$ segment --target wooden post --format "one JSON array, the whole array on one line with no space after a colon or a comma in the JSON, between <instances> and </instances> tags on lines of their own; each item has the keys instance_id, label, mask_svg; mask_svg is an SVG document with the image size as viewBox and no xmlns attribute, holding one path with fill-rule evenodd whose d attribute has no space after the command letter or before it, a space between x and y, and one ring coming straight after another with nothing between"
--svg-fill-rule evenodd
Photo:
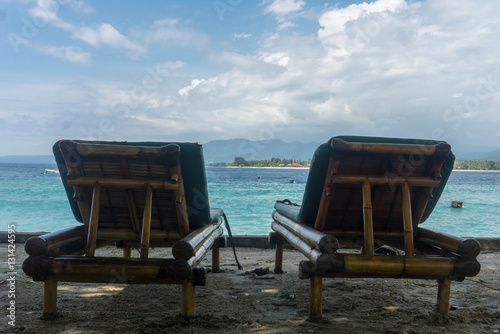
<instances>
[{"instance_id":1,"label":"wooden post","mask_svg":"<svg viewBox=\"0 0 500 334\"><path fill-rule=\"evenodd\" d=\"M131 256L131 252L132 248L130 247L124 247L123 250L123 258L130 258Z\"/></svg>"},{"instance_id":2,"label":"wooden post","mask_svg":"<svg viewBox=\"0 0 500 334\"><path fill-rule=\"evenodd\" d=\"M403 216L404 232L405 256L413 256L414 254L413 226L412 222L411 203L409 186L407 182L403 182L401 187L402 197L402 206Z\"/></svg>"},{"instance_id":3,"label":"wooden post","mask_svg":"<svg viewBox=\"0 0 500 334\"><path fill-rule=\"evenodd\" d=\"M152 187L147 185L146 189L144 209L143 222L141 240L141 259L147 259L148 257L151 229L151 223L152 201Z\"/></svg>"},{"instance_id":4,"label":"wooden post","mask_svg":"<svg viewBox=\"0 0 500 334\"><path fill-rule=\"evenodd\" d=\"M43 318L45 320L50 320L54 319L57 315L57 281L53 280L48 280L44 282L44 295Z\"/></svg>"},{"instance_id":5,"label":"wooden post","mask_svg":"<svg viewBox=\"0 0 500 334\"><path fill-rule=\"evenodd\" d=\"M374 255L374 248L373 225L372 207L371 192L371 187L369 182L365 181L362 186L363 200L363 212L364 234L364 240L363 255Z\"/></svg>"},{"instance_id":6,"label":"wooden post","mask_svg":"<svg viewBox=\"0 0 500 334\"><path fill-rule=\"evenodd\" d=\"M99 220L100 204L101 190L101 186L99 183L95 183L93 191L93 195L91 208L91 212L88 230L87 244L85 253L87 257L94 257L96 247L97 237L97 233Z\"/></svg>"},{"instance_id":7,"label":"wooden post","mask_svg":"<svg viewBox=\"0 0 500 334\"><path fill-rule=\"evenodd\" d=\"M213 273L217 273L220 272L220 249L219 245L220 239L216 239L212 247L212 271Z\"/></svg>"},{"instance_id":8,"label":"wooden post","mask_svg":"<svg viewBox=\"0 0 500 334\"><path fill-rule=\"evenodd\" d=\"M195 288L192 282L191 281L187 281L182 283L182 316L185 317L190 317L194 316L195 312Z\"/></svg>"},{"instance_id":9,"label":"wooden post","mask_svg":"<svg viewBox=\"0 0 500 334\"><path fill-rule=\"evenodd\" d=\"M282 239L280 237L279 240L276 245L275 264L275 268L274 270L275 274L279 274L283 273L282 265L283 263L283 257L284 243Z\"/></svg>"},{"instance_id":10,"label":"wooden post","mask_svg":"<svg viewBox=\"0 0 500 334\"><path fill-rule=\"evenodd\" d=\"M441 279L439 280L438 291L437 308L437 312L443 315L447 315L449 310L449 303L450 293L451 283L451 279L445 278L446 279Z\"/></svg>"},{"instance_id":11,"label":"wooden post","mask_svg":"<svg viewBox=\"0 0 500 334\"><path fill-rule=\"evenodd\" d=\"M310 322L317 322L321 321L322 317L322 277L320 276L313 275L310 279Z\"/></svg>"}]
</instances>

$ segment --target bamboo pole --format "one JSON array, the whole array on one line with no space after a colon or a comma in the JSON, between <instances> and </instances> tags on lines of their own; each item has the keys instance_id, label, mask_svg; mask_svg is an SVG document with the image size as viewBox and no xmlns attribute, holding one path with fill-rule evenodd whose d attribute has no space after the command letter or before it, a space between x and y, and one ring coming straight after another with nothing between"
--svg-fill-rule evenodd
<instances>
[{"instance_id":1,"label":"bamboo pole","mask_svg":"<svg viewBox=\"0 0 500 334\"><path fill-rule=\"evenodd\" d=\"M77 152L81 152L81 155L88 157L102 155L107 156L111 155L129 157L138 157L148 155L155 155L159 154L164 146L159 147L139 146L114 145L106 144L94 144L78 143L73 141L69 141L74 148Z\"/></svg>"},{"instance_id":2,"label":"bamboo pole","mask_svg":"<svg viewBox=\"0 0 500 334\"><path fill-rule=\"evenodd\" d=\"M57 315L57 281L53 280L48 280L44 282L44 293L43 316L43 320L54 320Z\"/></svg>"},{"instance_id":3,"label":"bamboo pole","mask_svg":"<svg viewBox=\"0 0 500 334\"><path fill-rule=\"evenodd\" d=\"M323 191L321 197L317 215L316 220L314 225L314 229L321 231L324 229L326 221L329 205L330 207L330 200L333 195L333 190L329 187L333 185L330 183L332 175L336 175L338 166L334 160L332 155L330 154L327 172L326 172ZM330 170L332 174L329 173Z\"/></svg>"},{"instance_id":4,"label":"bamboo pole","mask_svg":"<svg viewBox=\"0 0 500 334\"><path fill-rule=\"evenodd\" d=\"M439 247L451 252L457 253L461 255L465 260L471 260L476 258L480 254L480 250L481 246L477 240L473 239L462 238L441 232L438 232L423 228L419 227L416 234L416 239L418 242L422 242L426 244Z\"/></svg>"},{"instance_id":5,"label":"bamboo pole","mask_svg":"<svg viewBox=\"0 0 500 334\"><path fill-rule=\"evenodd\" d=\"M338 229L324 230L323 233L335 236L339 239L348 238L363 238L364 234L364 231L357 229L351 229L345 228L347 229ZM403 232L399 230L374 230L374 239L403 239Z\"/></svg>"},{"instance_id":6,"label":"bamboo pole","mask_svg":"<svg viewBox=\"0 0 500 334\"><path fill-rule=\"evenodd\" d=\"M190 278L192 274L192 270L187 261L171 259L132 259L117 257L96 257L92 258L76 256L61 256L50 258L38 258L29 257L23 264L23 270L29 275L33 276L33 280L37 281L50 279L58 281L93 282L106 282L129 283L145 282L159 280L168 280L181 281Z\"/></svg>"},{"instance_id":7,"label":"bamboo pole","mask_svg":"<svg viewBox=\"0 0 500 334\"><path fill-rule=\"evenodd\" d=\"M407 182L403 183L401 188L402 196L402 206L403 218L404 234L405 252L405 256L409 257L414 255L414 240L412 219L411 206L410 191L409 186Z\"/></svg>"},{"instance_id":8,"label":"bamboo pole","mask_svg":"<svg viewBox=\"0 0 500 334\"><path fill-rule=\"evenodd\" d=\"M451 280L448 278L444 278L439 280L438 288L437 307L437 312L443 315L447 315L448 314L449 306L450 290L451 286Z\"/></svg>"},{"instance_id":9,"label":"bamboo pole","mask_svg":"<svg viewBox=\"0 0 500 334\"><path fill-rule=\"evenodd\" d=\"M220 272L220 252L219 239L216 239L212 247L212 271L213 273L217 273Z\"/></svg>"},{"instance_id":10,"label":"bamboo pole","mask_svg":"<svg viewBox=\"0 0 500 334\"><path fill-rule=\"evenodd\" d=\"M143 219L141 239L141 259L147 259L148 257L150 240L151 228L151 223L152 201L152 197L153 195L151 186L146 187L145 199Z\"/></svg>"},{"instance_id":11,"label":"bamboo pole","mask_svg":"<svg viewBox=\"0 0 500 334\"><path fill-rule=\"evenodd\" d=\"M432 277L448 277L456 274L457 269L452 259L445 257L421 257L419 256L407 257L396 255L377 255L373 256L342 254L337 254L336 259L336 265L335 270L340 271L346 274L366 274L370 273L374 275L383 275L387 274L398 275L406 277L417 277L422 278L427 276Z\"/></svg>"},{"instance_id":12,"label":"bamboo pole","mask_svg":"<svg viewBox=\"0 0 500 334\"><path fill-rule=\"evenodd\" d=\"M25 249L26 253L32 256L39 256L48 253L71 243L82 240L85 237L84 232L84 225L80 225L61 230L38 236L35 236L28 239L25 244Z\"/></svg>"},{"instance_id":13,"label":"bamboo pole","mask_svg":"<svg viewBox=\"0 0 500 334\"><path fill-rule=\"evenodd\" d=\"M273 221L271 228L280 235L286 240L295 248L307 257L317 268L318 272L326 272L331 268L332 264L332 258L331 254L322 253L318 250L310 245L298 236L276 221Z\"/></svg>"},{"instance_id":14,"label":"bamboo pole","mask_svg":"<svg viewBox=\"0 0 500 334\"><path fill-rule=\"evenodd\" d=\"M276 211L274 211L273 218L286 228L291 231L302 239L307 243L313 247L320 250L322 252L330 254L334 253L338 249L339 245L338 240L331 235L320 232L309 226L304 224L298 223L292 220Z\"/></svg>"},{"instance_id":15,"label":"bamboo pole","mask_svg":"<svg viewBox=\"0 0 500 334\"><path fill-rule=\"evenodd\" d=\"M119 240L131 241L135 241L140 242L140 235L136 234L133 230L129 229L100 228L97 233L98 239L112 240L121 241ZM176 231L170 230L165 230L153 229L150 233L150 241L167 241L172 243L176 241L181 239L181 237Z\"/></svg>"},{"instance_id":16,"label":"bamboo pole","mask_svg":"<svg viewBox=\"0 0 500 334\"><path fill-rule=\"evenodd\" d=\"M189 260L195 253L197 249L201 246L204 239L212 233L216 229L220 226L221 222L217 224L209 224L197 229L175 243L172 248L172 255L177 259Z\"/></svg>"},{"instance_id":17,"label":"bamboo pole","mask_svg":"<svg viewBox=\"0 0 500 334\"><path fill-rule=\"evenodd\" d=\"M171 183L170 180L161 180L139 179L126 179L114 178L94 177L74 176L76 177L66 179L69 186L82 187L92 187L96 184L100 184L102 187L109 188L139 189L146 188L149 184L153 189L172 190L178 190L180 185Z\"/></svg>"},{"instance_id":18,"label":"bamboo pole","mask_svg":"<svg viewBox=\"0 0 500 334\"><path fill-rule=\"evenodd\" d=\"M123 258L131 258L131 253L132 255L131 249L132 251L131 247L124 247L123 250Z\"/></svg>"},{"instance_id":19,"label":"bamboo pole","mask_svg":"<svg viewBox=\"0 0 500 334\"><path fill-rule=\"evenodd\" d=\"M91 215L89 223L88 232L86 251L86 257L93 257L95 253L97 238L97 234L99 219L100 204L101 190L101 184L95 184L93 191L92 203L91 210Z\"/></svg>"},{"instance_id":20,"label":"bamboo pole","mask_svg":"<svg viewBox=\"0 0 500 334\"><path fill-rule=\"evenodd\" d=\"M371 188L369 181L365 181L362 186L363 200L363 216L364 236L364 240L363 255L373 255L374 253L373 218L372 211Z\"/></svg>"},{"instance_id":21,"label":"bamboo pole","mask_svg":"<svg viewBox=\"0 0 500 334\"><path fill-rule=\"evenodd\" d=\"M195 312L195 288L192 282L188 281L182 283L182 316L185 317L190 317L194 316Z\"/></svg>"},{"instance_id":22,"label":"bamboo pole","mask_svg":"<svg viewBox=\"0 0 500 334\"><path fill-rule=\"evenodd\" d=\"M218 228L214 230L211 234L204 239L203 242L198 248L193 256L188 260L188 264L191 266L196 266L204 257L207 252L212 246L214 244L215 240L222 236L223 232L223 230L221 226L218 227Z\"/></svg>"},{"instance_id":23,"label":"bamboo pole","mask_svg":"<svg viewBox=\"0 0 500 334\"><path fill-rule=\"evenodd\" d=\"M322 276L313 275L310 279L310 316L309 320L312 322L320 322L322 319Z\"/></svg>"},{"instance_id":24,"label":"bamboo pole","mask_svg":"<svg viewBox=\"0 0 500 334\"><path fill-rule=\"evenodd\" d=\"M418 155L429 156L433 155L442 156L448 156L451 149L450 145L446 143L439 143L435 145L404 144L378 143L369 143L347 142L339 138L333 138L330 144L334 151L350 151L364 153L391 154L398 155L398 154L405 155Z\"/></svg>"},{"instance_id":25,"label":"bamboo pole","mask_svg":"<svg viewBox=\"0 0 500 334\"><path fill-rule=\"evenodd\" d=\"M373 185L380 185L384 184L399 185L406 182L411 186L428 187L436 187L440 185L441 180L435 180L434 178L425 176L410 176L406 177L385 175L386 176L370 176L350 174L343 174L337 176L330 181L338 184L362 184L366 181Z\"/></svg>"}]
</instances>

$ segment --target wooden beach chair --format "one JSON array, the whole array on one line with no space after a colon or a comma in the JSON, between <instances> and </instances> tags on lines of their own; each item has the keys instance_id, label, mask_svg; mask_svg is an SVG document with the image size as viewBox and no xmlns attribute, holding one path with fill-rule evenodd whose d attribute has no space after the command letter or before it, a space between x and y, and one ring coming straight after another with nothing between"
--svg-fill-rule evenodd
<instances>
[{"instance_id":1,"label":"wooden beach chair","mask_svg":"<svg viewBox=\"0 0 500 334\"><path fill-rule=\"evenodd\" d=\"M466 239L426 229L418 226L429 217L439 198L453 168L454 158L450 146L445 142L422 140L343 136L335 137L317 149L312 160L302 204L296 205L286 200L277 202L273 214L271 241L276 243L275 273L282 272L283 244L285 240L308 258L299 264L299 277L310 279L310 321L319 321L322 316L322 278L339 277L411 278L439 280L437 310L440 314L448 314L451 279L461 281L467 276L475 276L481 268L476 258L480 251L480 244L475 239Z\"/></svg>"},{"instance_id":2,"label":"wooden beach chair","mask_svg":"<svg viewBox=\"0 0 500 334\"><path fill-rule=\"evenodd\" d=\"M82 225L28 239L24 247L29 256L23 264L23 271L35 281L44 281L44 318L53 318L56 314L57 282L127 283L182 284L182 316L194 316L195 285L205 285L206 269L196 266L209 250L213 250L212 271L216 272L219 268L219 247L224 245L222 222L226 217L221 209L210 209L202 147L194 143L162 143L92 142L63 140L56 143L53 149L60 173L74 216ZM97 257L96 248L113 242L123 250L123 257ZM172 247L172 257L162 258L150 258L149 253L151 247ZM132 257L132 248L138 248L140 255Z\"/></svg>"}]
</instances>

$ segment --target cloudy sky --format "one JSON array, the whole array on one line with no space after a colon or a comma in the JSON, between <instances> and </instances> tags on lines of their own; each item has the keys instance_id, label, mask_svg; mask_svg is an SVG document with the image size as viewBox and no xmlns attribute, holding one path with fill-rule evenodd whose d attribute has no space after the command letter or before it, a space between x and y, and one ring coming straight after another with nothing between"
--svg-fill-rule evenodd
<instances>
[{"instance_id":1,"label":"cloudy sky","mask_svg":"<svg viewBox=\"0 0 500 334\"><path fill-rule=\"evenodd\" d=\"M347 134L445 139L458 151L499 149L500 144L500 7L495 0L426 0L422 1L380 0L372 2L292 0L123 1L44 0L0 0L0 155L21 154L50 154L52 144L59 139L190 141L203 143L218 139L245 138L253 140L281 139L285 141L323 142L335 135Z\"/></svg>"}]
</instances>

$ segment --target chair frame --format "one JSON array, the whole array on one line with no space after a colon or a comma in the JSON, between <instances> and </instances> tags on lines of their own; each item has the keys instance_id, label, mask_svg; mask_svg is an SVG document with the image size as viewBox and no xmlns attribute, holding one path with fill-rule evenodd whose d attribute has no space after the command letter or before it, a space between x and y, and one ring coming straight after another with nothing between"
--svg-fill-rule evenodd
<instances>
[{"instance_id":1,"label":"chair frame","mask_svg":"<svg viewBox=\"0 0 500 334\"><path fill-rule=\"evenodd\" d=\"M319 321L322 317L322 279L336 277L421 278L439 280L437 310L441 314L448 314L451 279L462 280L467 276L474 276L481 270L476 258L480 251L480 244L475 239L466 239L418 227L428 201L432 198L432 189L441 185L440 171L445 160L452 152L447 143L432 145L402 144L385 144L354 142L346 142L338 138L333 138L330 142L331 147L326 177L314 227L296 221L277 211L273 211L273 217L271 241L276 244L275 272L282 273L283 245L287 242L307 256L308 261L301 261L299 268L299 277L303 279L310 278L310 321ZM417 153L426 158L433 158L427 169L426 175L414 176L409 173L388 172L383 175L361 175L340 173L339 168L343 155L384 155L401 158L410 156ZM347 184L361 188L362 202L359 208L362 212L363 222L362 230L344 229L328 230L328 214L333 194L338 184ZM379 185L384 185L399 193L401 198L402 228L396 231L374 230L372 199L376 196L372 188ZM404 255L381 255L375 253L375 239L383 244L395 244L404 250ZM360 254L343 254L339 246L358 245L363 249ZM419 196L412 198L410 188ZM333 152L341 152L340 156Z\"/></svg>"},{"instance_id":2,"label":"chair frame","mask_svg":"<svg viewBox=\"0 0 500 334\"><path fill-rule=\"evenodd\" d=\"M58 143L65 157L65 166L60 170L67 170L67 177L62 179L66 187L72 187L84 225L81 225L28 239L25 248L29 256L23 264L23 270L36 281L44 281L44 300L43 315L44 319L54 319L57 314L57 282L76 282L142 284L182 284L182 315L189 318L195 314L195 285L204 286L206 281L206 269L197 266L211 248L212 250L212 272L218 272L220 268L220 259L219 248L224 247L226 242L223 236L222 217L200 228L190 229L180 161L180 145L170 144L160 147L107 145L87 143L80 143L68 140ZM125 196L132 226L128 229L103 228L101 211L103 200L103 193L110 189L118 189ZM155 192L167 190L172 196L177 230L152 230L152 211L155 205L153 201ZM149 179L130 177L127 164L129 158L141 160L147 156L164 165L165 179ZM120 166L117 175L104 177L86 176L83 172L84 159L105 157L119 160ZM96 249L113 241L117 243L117 247L123 248L123 257L104 257L96 256ZM149 258L150 247L172 247L173 258ZM132 258L132 247L140 248L140 258ZM143 201L132 195L134 189L144 193ZM137 211L138 206L143 207L142 221Z\"/></svg>"}]
</instances>

